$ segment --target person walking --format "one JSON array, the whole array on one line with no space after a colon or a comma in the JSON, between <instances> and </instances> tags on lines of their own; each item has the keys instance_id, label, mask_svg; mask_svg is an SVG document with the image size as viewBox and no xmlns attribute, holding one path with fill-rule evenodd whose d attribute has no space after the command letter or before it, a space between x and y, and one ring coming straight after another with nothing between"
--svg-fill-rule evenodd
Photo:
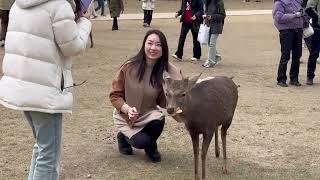
<instances>
[{"instance_id":1,"label":"person walking","mask_svg":"<svg viewBox=\"0 0 320 180\"><path fill-rule=\"evenodd\" d=\"M11 7L15 1L16 0L0 0L0 17L1 21L0 38L0 46L3 47L4 47L6 34L7 32L8 23L9 19L9 12Z\"/></svg>"},{"instance_id":2,"label":"person walking","mask_svg":"<svg viewBox=\"0 0 320 180\"><path fill-rule=\"evenodd\" d=\"M163 91L163 73L168 72L170 76L176 79L182 79L181 73L175 66L168 62L168 44L165 36L160 30L149 30L144 37L141 48L137 54L120 67L112 83L111 91L109 95L109 99L114 107L113 115L114 123L119 131L117 137L119 152L125 155L133 155L132 147L139 149L144 149L146 154L152 162L161 162L161 153L158 151L157 140L161 134L165 123L165 117L161 110L159 110L156 106L165 107L166 103L165 93Z\"/></svg>"},{"instance_id":3,"label":"person walking","mask_svg":"<svg viewBox=\"0 0 320 180\"><path fill-rule=\"evenodd\" d=\"M302 28L306 27L307 23L305 22L308 21L303 14L302 3L300 0L275 0L273 7L273 12L274 26L278 29L281 48L281 53L280 62L278 67L277 84L282 87L288 87L286 82L287 78L286 74L288 61L290 60L290 54L292 53L292 59L290 71L290 84L296 86L301 86L298 76L299 76L300 59L302 54Z\"/></svg>"},{"instance_id":4,"label":"person walking","mask_svg":"<svg viewBox=\"0 0 320 180\"><path fill-rule=\"evenodd\" d=\"M319 19L320 11L320 0L308 0L306 9L305 11L312 20L312 26L314 30L314 34L312 36L310 52L308 60L307 73L307 80L306 84L308 85L312 85L314 84L313 79L314 81L316 67L318 56L319 58L320 44L320 17Z\"/></svg>"},{"instance_id":5,"label":"person walking","mask_svg":"<svg viewBox=\"0 0 320 180\"><path fill-rule=\"evenodd\" d=\"M152 18L153 11L155 7L155 0L142 0L142 8L144 12L144 16L143 27L150 27L151 22Z\"/></svg>"},{"instance_id":6,"label":"person walking","mask_svg":"<svg viewBox=\"0 0 320 180\"><path fill-rule=\"evenodd\" d=\"M203 4L202 0L182 0L181 3L181 9L176 12L175 17L181 16L180 18L181 26L181 30L178 45L176 52L171 56L174 58L180 61L182 60L183 55L183 51L186 37L189 31L190 29L192 34L193 40L193 56L191 59L192 61L196 61L200 60L201 54L201 48L200 44L197 39L198 35L199 27L203 20L202 16L203 14Z\"/></svg>"},{"instance_id":7,"label":"person walking","mask_svg":"<svg viewBox=\"0 0 320 180\"><path fill-rule=\"evenodd\" d=\"M310 54L311 48L312 36L305 38L303 38L306 46L307 46L307 48ZM305 9L307 5L308 0L303 0L301 5L303 9Z\"/></svg>"},{"instance_id":8,"label":"person walking","mask_svg":"<svg viewBox=\"0 0 320 180\"><path fill-rule=\"evenodd\" d=\"M99 7L95 8L95 11L101 10L100 11L101 16L105 16L105 1L103 0L97 0L98 4L98 6Z\"/></svg>"},{"instance_id":9,"label":"person walking","mask_svg":"<svg viewBox=\"0 0 320 180\"><path fill-rule=\"evenodd\" d=\"M62 113L71 113L72 104L73 100L71 88L73 85L71 71L71 66L72 62L71 57L77 55L85 50L89 34L91 30L91 23L88 19L92 13L90 10L84 15L82 13L80 0L75 0L76 8L76 16L68 1L56 0L57 1L47 0L16 0L10 11L5 53L3 61L3 75L0 81L0 104L11 109L23 111L32 130L35 141L29 173L28 180L59 180L59 172L62 142Z\"/></svg>"},{"instance_id":10,"label":"person walking","mask_svg":"<svg viewBox=\"0 0 320 180\"><path fill-rule=\"evenodd\" d=\"M210 68L213 67L218 64L221 60L221 56L218 54L216 46L217 46L217 40L219 36L223 32L224 20L226 16L226 14L223 0L205 0L205 12L206 16L204 18L205 21L208 26L210 26L210 34L208 46L208 58L204 64L202 66L206 68Z\"/></svg>"},{"instance_id":11,"label":"person walking","mask_svg":"<svg viewBox=\"0 0 320 180\"><path fill-rule=\"evenodd\" d=\"M120 29L118 27L118 22L117 18L121 16L119 15L122 14L124 10L124 7L123 0L107 0L108 5L110 13L111 18L113 18L113 20L112 31Z\"/></svg>"},{"instance_id":12,"label":"person walking","mask_svg":"<svg viewBox=\"0 0 320 180\"><path fill-rule=\"evenodd\" d=\"M96 19L98 16L93 5L93 4L90 6L92 10L91 9L92 13L92 19Z\"/></svg>"}]
</instances>

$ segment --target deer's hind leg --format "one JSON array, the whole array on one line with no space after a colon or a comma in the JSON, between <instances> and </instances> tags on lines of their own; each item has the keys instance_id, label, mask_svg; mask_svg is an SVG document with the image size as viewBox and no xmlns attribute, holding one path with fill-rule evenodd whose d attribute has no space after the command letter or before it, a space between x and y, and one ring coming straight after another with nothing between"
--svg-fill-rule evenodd
<instances>
[{"instance_id":1,"label":"deer's hind leg","mask_svg":"<svg viewBox=\"0 0 320 180\"><path fill-rule=\"evenodd\" d=\"M198 170L199 154L199 134L197 133L191 133L190 131L190 137L191 135L193 145L194 159L194 166L195 180L200 180Z\"/></svg>"},{"instance_id":2,"label":"deer's hind leg","mask_svg":"<svg viewBox=\"0 0 320 180\"><path fill-rule=\"evenodd\" d=\"M94 44L93 39L92 30L89 35L90 36L90 40L91 44L90 47L93 48Z\"/></svg>"},{"instance_id":3,"label":"deer's hind leg","mask_svg":"<svg viewBox=\"0 0 320 180\"><path fill-rule=\"evenodd\" d=\"M223 155L224 162L223 171L224 173L228 173L227 161L226 148L226 141L227 131L230 125L230 124L226 125L222 125L221 130L221 137L222 141Z\"/></svg>"},{"instance_id":4,"label":"deer's hind leg","mask_svg":"<svg viewBox=\"0 0 320 180\"><path fill-rule=\"evenodd\" d=\"M213 132L208 132L210 133L204 133L203 136L202 153L201 152L202 166L202 180L206 179L205 178L206 161L207 152L211 142L213 136Z\"/></svg>"},{"instance_id":5,"label":"deer's hind leg","mask_svg":"<svg viewBox=\"0 0 320 180\"><path fill-rule=\"evenodd\" d=\"M220 155L219 140L218 128L216 128L215 133L215 156L218 158Z\"/></svg>"}]
</instances>

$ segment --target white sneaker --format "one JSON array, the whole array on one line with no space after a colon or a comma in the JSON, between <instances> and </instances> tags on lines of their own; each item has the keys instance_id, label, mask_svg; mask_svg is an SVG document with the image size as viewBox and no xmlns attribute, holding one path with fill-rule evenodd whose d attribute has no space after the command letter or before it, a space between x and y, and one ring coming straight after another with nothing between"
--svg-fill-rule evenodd
<instances>
[{"instance_id":1,"label":"white sneaker","mask_svg":"<svg viewBox=\"0 0 320 180\"><path fill-rule=\"evenodd\" d=\"M172 57L177 60L182 61L181 57L180 59L176 54L173 54Z\"/></svg>"},{"instance_id":2,"label":"white sneaker","mask_svg":"<svg viewBox=\"0 0 320 180\"><path fill-rule=\"evenodd\" d=\"M202 66L206 68L211 68L217 65L219 63L217 62L211 62L208 60L206 60L206 61Z\"/></svg>"},{"instance_id":3,"label":"white sneaker","mask_svg":"<svg viewBox=\"0 0 320 180\"><path fill-rule=\"evenodd\" d=\"M216 61L215 65L217 65L222 59L223 58L219 55L216 56Z\"/></svg>"},{"instance_id":4,"label":"white sneaker","mask_svg":"<svg viewBox=\"0 0 320 180\"><path fill-rule=\"evenodd\" d=\"M191 58L190 59L190 60L196 62L201 60L194 57L193 57Z\"/></svg>"}]
</instances>

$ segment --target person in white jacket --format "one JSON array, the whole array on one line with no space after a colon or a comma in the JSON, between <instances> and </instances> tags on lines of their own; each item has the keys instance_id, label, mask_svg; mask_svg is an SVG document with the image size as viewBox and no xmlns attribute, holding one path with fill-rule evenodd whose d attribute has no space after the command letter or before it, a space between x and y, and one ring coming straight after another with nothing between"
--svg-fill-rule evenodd
<instances>
[{"instance_id":1,"label":"person in white jacket","mask_svg":"<svg viewBox=\"0 0 320 180\"><path fill-rule=\"evenodd\" d=\"M153 10L155 7L155 0L142 0L142 8L144 12L144 18L143 27L150 27L151 22L152 18Z\"/></svg>"},{"instance_id":2,"label":"person in white jacket","mask_svg":"<svg viewBox=\"0 0 320 180\"><path fill-rule=\"evenodd\" d=\"M0 104L11 109L23 111L31 127L35 141L29 175L29 180L55 180L59 179L59 169L61 150L62 113L71 113L73 99L71 88L73 84L71 72L71 61L70 57L77 55L85 50L89 34L91 30L91 23L88 19L92 12L88 10L86 14L82 14L80 0L75 0L75 9L77 16L68 1L64 0L16 0L10 11L8 29L6 37L5 52L3 63L3 76L0 81Z\"/></svg>"}]
</instances>

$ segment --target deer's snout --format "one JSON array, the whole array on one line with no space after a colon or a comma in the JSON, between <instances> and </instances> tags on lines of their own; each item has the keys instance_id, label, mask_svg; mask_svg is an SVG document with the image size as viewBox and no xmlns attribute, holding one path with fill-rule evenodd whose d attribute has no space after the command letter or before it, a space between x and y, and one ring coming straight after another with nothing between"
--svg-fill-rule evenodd
<instances>
[{"instance_id":1,"label":"deer's snout","mask_svg":"<svg viewBox=\"0 0 320 180\"><path fill-rule=\"evenodd\" d=\"M167 108L168 115L169 114L173 114L174 112L174 108L171 107Z\"/></svg>"}]
</instances>

